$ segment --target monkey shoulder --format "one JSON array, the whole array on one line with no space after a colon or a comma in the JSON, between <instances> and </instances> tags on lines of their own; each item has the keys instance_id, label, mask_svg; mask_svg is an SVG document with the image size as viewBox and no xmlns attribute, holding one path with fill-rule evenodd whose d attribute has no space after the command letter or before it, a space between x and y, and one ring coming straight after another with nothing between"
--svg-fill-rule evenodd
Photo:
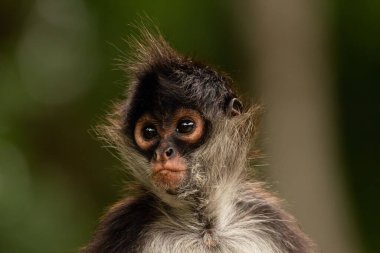
<instances>
[{"instance_id":1,"label":"monkey shoulder","mask_svg":"<svg viewBox=\"0 0 380 253\"><path fill-rule=\"evenodd\" d=\"M153 196L147 194L136 198L131 197L123 199L112 206L109 209L102 218L96 230L90 243L86 247L81 250L81 253L106 253L137 252L138 246L142 240L143 231L157 218L158 214L156 208L154 208L156 200Z\"/></svg>"},{"instance_id":2,"label":"monkey shoulder","mask_svg":"<svg viewBox=\"0 0 380 253\"><path fill-rule=\"evenodd\" d=\"M284 252L314 252L314 245L307 235L301 230L295 218L284 209L282 205L281 200L267 190L264 185L260 183L251 184L240 192L240 196L236 204L238 211L241 215L251 217L250 219L254 222L255 226L260 227L263 232L269 236L266 238L272 238L274 244L281 249L288 249Z\"/></svg>"}]
</instances>

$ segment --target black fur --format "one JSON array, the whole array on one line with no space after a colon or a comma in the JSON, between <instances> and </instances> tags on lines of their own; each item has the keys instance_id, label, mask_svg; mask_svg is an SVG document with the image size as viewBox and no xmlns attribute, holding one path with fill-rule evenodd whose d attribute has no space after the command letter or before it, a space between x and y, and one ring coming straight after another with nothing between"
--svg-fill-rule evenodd
<instances>
[{"instance_id":1,"label":"black fur","mask_svg":"<svg viewBox=\"0 0 380 253\"><path fill-rule=\"evenodd\" d=\"M138 252L137 244L138 246L143 239L143 230L159 217L159 213L155 208L156 199L152 196L148 194L145 194L138 198L132 198L124 199L110 208L107 214L103 218L97 229L91 243L87 247L82 249L81 253L131 253Z\"/></svg>"}]
</instances>

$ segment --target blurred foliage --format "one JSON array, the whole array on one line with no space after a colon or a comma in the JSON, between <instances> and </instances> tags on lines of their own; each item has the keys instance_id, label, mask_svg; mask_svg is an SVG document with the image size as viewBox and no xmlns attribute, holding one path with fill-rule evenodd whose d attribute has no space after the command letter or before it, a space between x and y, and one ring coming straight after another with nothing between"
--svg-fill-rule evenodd
<instances>
[{"instance_id":1,"label":"blurred foliage","mask_svg":"<svg viewBox=\"0 0 380 253\"><path fill-rule=\"evenodd\" d=\"M122 71L115 71L115 60L122 54L118 51L129 52L124 40L133 29L128 26L146 14L157 24L174 47L216 64L242 81L238 70L246 68L244 54L240 49L232 14L232 1L222 0L199 1L144 1L34 0L1 0L0 5L0 214L0 252L74 252L89 239L91 233L105 207L117 199L124 175L119 171L119 162L103 149L90 129L100 122L112 101L120 97L125 88L125 78ZM357 221L367 252L380 252L379 229L380 225L379 186L380 181L378 137L380 106L379 98L380 90L380 2L367 0L360 2L335 0L333 32L336 73L336 92L339 105L342 146L344 152L345 170L351 191ZM244 91L252 90L248 84L240 88Z\"/></svg>"}]
</instances>

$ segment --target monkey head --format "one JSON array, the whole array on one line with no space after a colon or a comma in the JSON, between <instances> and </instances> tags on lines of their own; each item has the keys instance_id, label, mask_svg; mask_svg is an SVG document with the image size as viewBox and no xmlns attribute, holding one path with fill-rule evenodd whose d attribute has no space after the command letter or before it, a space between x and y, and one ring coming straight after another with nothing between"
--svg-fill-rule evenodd
<instances>
[{"instance_id":1,"label":"monkey head","mask_svg":"<svg viewBox=\"0 0 380 253\"><path fill-rule=\"evenodd\" d=\"M187 59L182 59L176 65L171 62L160 62L156 65L152 65L146 73L140 73L135 82L126 104L125 117L125 134L131 138L135 147L145 158L149 162L151 179L154 184L170 192L175 192L177 188L187 183L191 173L188 166L192 153L206 141L212 127L212 122L215 118L240 113L241 105L229 86L228 79L205 66L191 62Z\"/></svg>"},{"instance_id":2,"label":"monkey head","mask_svg":"<svg viewBox=\"0 0 380 253\"><path fill-rule=\"evenodd\" d=\"M137 53L132 60L126 63L126 67L129 71L129 88L126 100L119 105L118 122L122 143L115 141L119 146L119 151L137 179L146 185L152 185L169 193L175 194L181 187L186 186L192 177L192 172L189 166L193 159L194 152L208 141L215 120L240 114L242 110L242 105L231 88L231 79L209 67L177 53L159 36L154 38L149 32L143 35L143 40L135 44Z\"/></svg>"}]
</instances>

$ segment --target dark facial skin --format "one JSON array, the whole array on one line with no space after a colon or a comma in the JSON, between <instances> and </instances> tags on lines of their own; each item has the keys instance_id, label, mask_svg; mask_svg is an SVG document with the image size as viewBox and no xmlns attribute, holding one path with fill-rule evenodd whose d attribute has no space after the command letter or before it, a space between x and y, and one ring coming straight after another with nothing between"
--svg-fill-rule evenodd
<instances>
[{"instance_id":1,"label":"dark facial skin","mask_svg":"<svg viewBox=\"0 0 380 253\"><path fill-rule=\"evenodd\" d=\"M168 191L175 191L182 183L186 181L188 173L188 169L185 157L186 155L200 145L206 134L206 122L200 113L195 110L187 108L179 108L173 113L162 118L155 117L152 113L144 113L137 121L134 130L134 138L137 145L150 162L151 166L151 173L153 182L159 187Z\"/></svg>"}]
</instances>

